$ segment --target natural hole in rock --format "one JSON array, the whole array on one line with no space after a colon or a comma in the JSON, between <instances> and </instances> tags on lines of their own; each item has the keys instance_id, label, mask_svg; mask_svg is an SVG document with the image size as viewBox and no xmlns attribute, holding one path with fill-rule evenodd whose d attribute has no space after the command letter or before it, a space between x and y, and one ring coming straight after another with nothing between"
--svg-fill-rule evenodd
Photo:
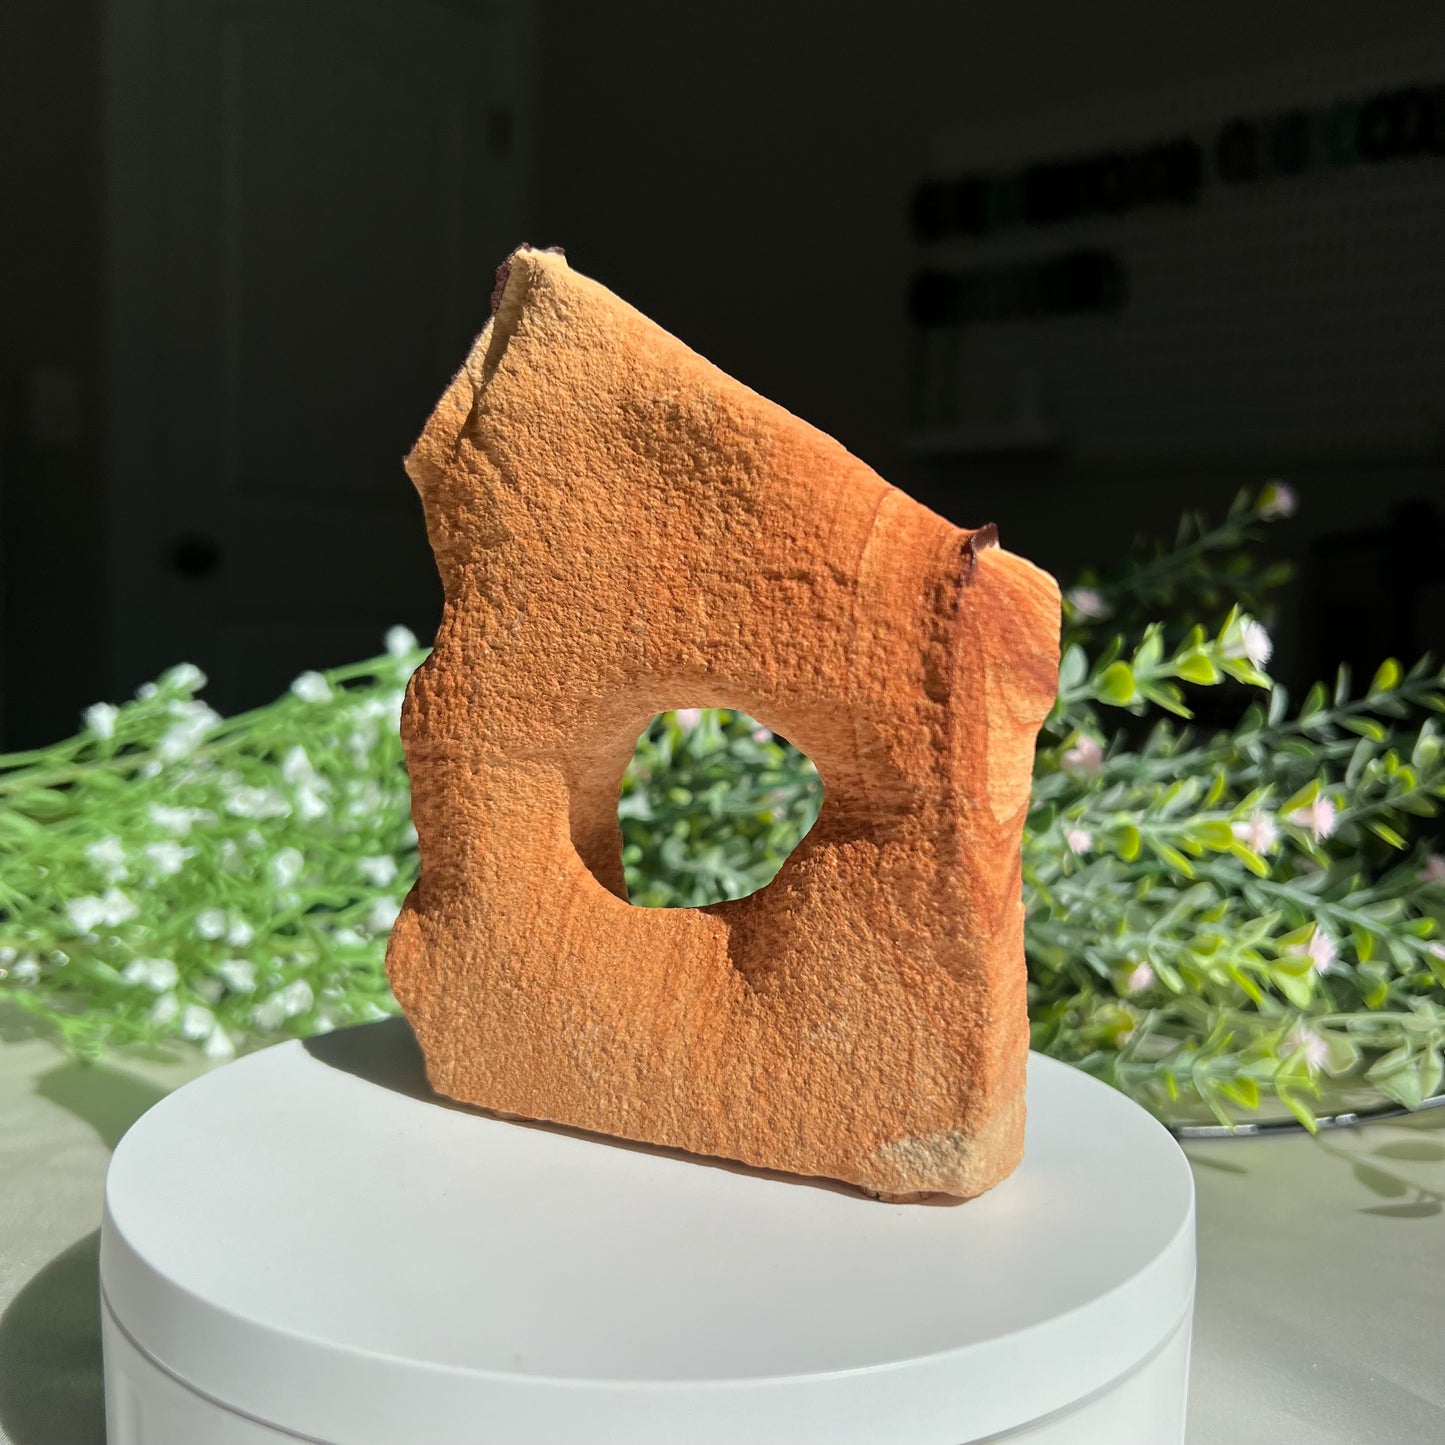
<instances>
[{"instance_id":1,"label":"natural hole in rock","mask_svg":"<svg viewBox=\"0 0 1445 1445\"><path fill-rule=\"evenodd\" d=\"M623 839L623 861L630 902L642 907L697 907L747 896L767 885L816 820L823 798L823 784L813 763L804 753L750 715L732 710L686 708L658 714L642 733L623 778L618 813Z\"/></svg>"}]
</instances>

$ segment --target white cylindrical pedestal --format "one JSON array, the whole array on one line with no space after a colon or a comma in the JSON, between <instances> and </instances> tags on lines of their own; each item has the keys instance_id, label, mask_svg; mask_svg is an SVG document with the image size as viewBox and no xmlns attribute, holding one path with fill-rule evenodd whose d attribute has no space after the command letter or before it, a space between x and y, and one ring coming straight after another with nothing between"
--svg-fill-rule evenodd
<instances>
[{"instance_id":1,"label":"white cylindrical pedestal","mask_svg":"<svg viewBox=\"0 0 1445 1445\"><path fill-rule=\"evenodd\" d=\"M1033 1445L1175 1445L1182 1440L1194 1272L1193 1188L1187 1163L1166 1130L1118 1093L1054 1061L1031 1057L1026 1161L1005 1184L966 1205L887 1205L845 1190L484 1116L430 1097L414 1042L400 1020L265 1050L188 1085L147 1113L118 1146L108 1179L101 1259L110 1445L254 1445L300 1438L332 1445L959 1445L1000 1437Z\"/></svg>"}]
</instances>

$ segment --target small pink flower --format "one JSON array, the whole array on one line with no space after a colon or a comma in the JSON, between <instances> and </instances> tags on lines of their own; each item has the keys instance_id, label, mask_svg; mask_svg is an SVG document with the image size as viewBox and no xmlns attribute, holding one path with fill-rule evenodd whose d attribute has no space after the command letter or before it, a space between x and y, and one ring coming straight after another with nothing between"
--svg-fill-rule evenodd
<instances>
[{"instance_id":1,"label":"small pink flower","mask_svg":"<svg viewBox=\"0 0 1445 1445\"><path fill-rule=\"evenodd\" d=\"M1277 481L1265 486L1258 508L1258 516L1263 520L1269 521L1293 517L1298 509L1298 496L1294 489L1287 484Z\"/></svg>"},{"instance_id":2,"label":"small pink flower","mask_svg":"<svg viewBox=\"0 0 1445 1445\"><path fill-rule=\"evenodd\" d=\"M1304 951L1311 959L1314 971L1322 976L1331 971L1338 956L1337 947L1332 937L1317 925Z\"/></svg>"},{"instance_id":3,"label":"small pink flower","mask_svg":"<svg viewBox=\"0 0 1445 1445\"><path fill-rule=\"evenodd\" d=\"M753 741L760 744L766 744L774 741L774 735L772 731L764 726L760 726L752 732L751 736Z\"/></svg>"},{"instance_id":4,"label":"small pink flower","mask_svg":"<svg viewBox=\"0 0 1445 1445\"><path fill-rule=\"evenodd\" d=\"M1427 946L1427 950L1432 957L1438 960L1445 961L1445 944L1437 941L1431 943Z\"/></svg>"},{"instance_id":5,"label":"small pink flower","mask_svg":"<svg viewBox=\"0 0 1445 1445\"><path fill-rule=\"evenodd\" d=\"M1130 994L1142 993L1152 986L1155 980L1155 973L1151 965L1147 962L1141 962L1129 973L1126 985L1126 991Z\"/></svg>"},{"instance_id":6,"label":"small pink flower","mask_svg":"<svg viewBox=\"0 0 1445 1445\"><path fill-rule=\"evenodd\" d=\"M1256 854L1264 854L1276 847L1279 837L1279 831L1272 816L1264 812L1256 812L1247 820L1236 821L1232 826L1235 838Z\"/></svg>"},{"instance_id":7,"label":"small pink flower","mask_svg":"<svg viewBox=\"0 0 1445 1445\"><path fill-rule=\"evenodd\" d=\"M1105 619L1112 614L1113 609L1097 588L1079 586L1071 589L1064 595L1074 611L1080 618L1092 621Z\"/></svg>"},{"instance_id":8,"label":"small pink flower","mask_svg":"<svg viewBox=\"0 0 1445 1445\"><path fill-rule=\"evenodd\" d=\"M1091 849L1093 845L1092 833L1080 828L1071 828L1064 831L1064 840L1071 851L1077 855L1081 855Z\"/></svg>"},{"instance_id":9,"label":"small pink flower","mask_svg":"<svg viewBox=\"0 0 1445 1445\"><path fill-rule=\"evenodd\" d=\"M1431 854L1427 858L1420 872L1420 881L1427 884L1445 883L1445 855Z\"/></svg>"},{"instance_id":10,"label":"small pink flower","mask_svg":"<svg viewBox=\"0 0 1445 1445\"><path fill-rule=\"evenodd\" d=\"M1317 1072L1324 1064L1328 1055L1328 1042L1319 1034L1301 1024L1296 1026L1284 1040L1281 1046L1281 1056L1287 1058L1302 1050L1308 1068L1311 1073Z\"/></svg>"},{"instance_id":11,"label":"small pink flower","mask_svg":"<svg viewBox=\"0 0 1445 1445\"><path fill-rule=\"evenodd\" d=\"M1337 811L1334 804L1322 793L1310 803L1290 813L1287 818L1287 822L1309 833L1314 841L1318 843L1334 834L1337 823Z\"/></svg>"},{"instance_id":12,"label":"small pink flower","mask_svg":"<svg viewBox=\"0 0 1445 1445\"><path fill-rule=\"evenodd\" d=\"M673 716L678 726L685 734L689 733L697 727L701 719L701 709L693 707L674 710Z\"/></svg>"},{"instance_id":13,"label":"small pink flower","mask_svg":"<svg viewBox=\"0 0 1445 1445\"><path fill-rule=\"evenodd\" d=\"M1070 748L1064 751L1060 758L1061 767L1067 771L1089 775L1099 773L1103 762L1103 747L1097 740L1087 735L1079 735Z\"/></svg>"}]
</instances>

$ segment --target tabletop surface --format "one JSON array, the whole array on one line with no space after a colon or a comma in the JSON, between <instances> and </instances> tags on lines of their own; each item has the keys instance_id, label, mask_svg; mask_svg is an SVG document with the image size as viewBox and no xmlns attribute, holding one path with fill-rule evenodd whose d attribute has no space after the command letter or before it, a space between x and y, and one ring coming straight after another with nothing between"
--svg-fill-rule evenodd
<instances>
[{"instance_id":1,"label":"tabletop surface","mask_svg":"<svg viewBox=\"0 0 1445 1445\"><path fill-rule=\"evenodd\" d=\"M1310 1137L1298 1134L1194 1142L1187 1147L1198 1190L1199 1270L1188 1445L1274 1445L1283 1438L1318 1445L1422 1445L1445 1437L1445 1380L1438 1343L1445 1316L1445 1109ZM168 1091L201 1071L199 1066L122 1058L87 1066L68 1060L44 1041L0 1041L0 1445L100 1445L104 1438L97 1299L97 1239L104 1175L111 1150L129 1124Z\"/></svg>"}]
</instances>

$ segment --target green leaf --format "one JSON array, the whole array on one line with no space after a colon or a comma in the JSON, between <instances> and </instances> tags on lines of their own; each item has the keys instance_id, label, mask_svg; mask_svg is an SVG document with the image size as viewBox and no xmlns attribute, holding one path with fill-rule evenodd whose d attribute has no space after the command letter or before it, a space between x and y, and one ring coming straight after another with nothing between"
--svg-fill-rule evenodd
<instances>
[{"instance_id":1,"label":"green leaf","mask_svg":"<svg viewBox=\"0 0 1445 1445\"><path fill-rule=\"evenodd\" d=\"M1318 1123L1314 1115L1294 1094L1283 1087L1276 1086L1276 1095L1308 1132L1314 1134L1318 1132Z\"/></svg>"},{"instance_id":2,"label":"green leaf","mask_svg":"<svg viewBox=\"0 0 1445 1445\"><path fill-rule=\"evenodd\" d=\"M1141 849L1141 834L1139 828L1131 823L1127 823L1115 829L1113 834L1115 854L1125 862L1131 862L1139 857Z\"/></svg>"},{"instance_id":3,"label":"green leaf","mask_svg":"<svg viewBox=\"0 0 1445 1445\"><path fill-rule=\"evenodd\" d=\"M1321 784L1319 778L1313 778L1294 794L1280 807L1279 812L1283 815L1290 814L1313 803L1319 796L1321 789Z\"/></svg>"},{"instance_id":4,"label":"green leaf","mask_svg":"<svg viewBox=\"0 0 1445 1445\"><path fill-rule=\"evenodd\" d=\"M1369 693L1372 696L1378 693L1392 691L1398 686L1402 676L1401 664L1395 658L1388 658L1379 668L1370 684Z\"/></svg>"},{"instance_id":5,"label":"green leaf","mask_svg":"<svg viewBox=\"0 0 1445 1445\"><path fill-rule=\"evenodd\" d=\"M1176 675L1186 681L1200 685L1215 685L1220 679L1220 672L1211 659L1203 652L1195 652L1184 656L1176 660L1174 667Z\"/></svg>"},{"instance_id":6,"label":"green leaf","mask_svg":"<svg viewBox=\"0 0 1445 1445\"><path fill-rule=\"evenodd\" d=\"M1394 848L1403 850L1408 847L1407 840L1393 828L1379 820L1372 820L1366 825L1370 831Z\"/></svg>"},{"instance_id":7,"label":"green leaf","mask_svg":"<svg viewBox=\"0 0 1445 1445\"><path fill-rule=\"evenodd\" d=\"M1136 687L1133 673L1128 664L1121 661L1112 664L1104 671L1097 684L1097 694L1101 701L1118 706L1124 706L1133 700L1136 694Z\"/></svg>"}]
</instances>

